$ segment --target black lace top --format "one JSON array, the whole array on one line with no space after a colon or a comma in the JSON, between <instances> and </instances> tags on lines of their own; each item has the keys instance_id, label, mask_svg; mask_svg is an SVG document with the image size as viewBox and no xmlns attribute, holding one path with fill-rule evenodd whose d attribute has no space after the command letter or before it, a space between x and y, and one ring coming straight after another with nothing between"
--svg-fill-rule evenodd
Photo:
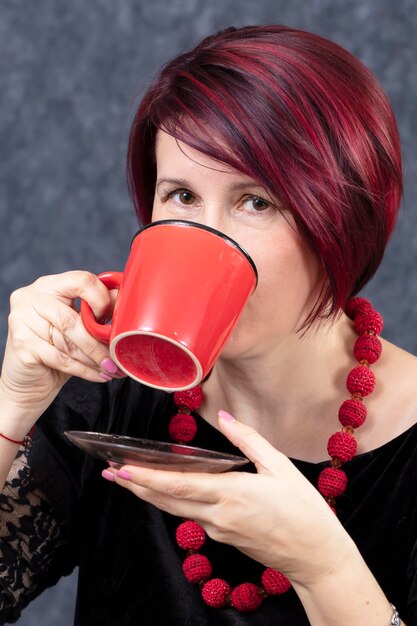
<instances>
[{"instance_id":1,"label":"black lace top","mask_svg":"<svg viewBox=\"0 0 417 626\"><path fill-rule=\"evenodd\" d=\"M128 379L97 386L73 378L65 387L55 402L39 421L28 456L19 453L1 498L0 545L0 624L16 621L23 607L35 596L79 565L79 584L75 626L152 626L159 624L178 626L269 626L306 626L308 622L302 606L293 590L279 597L267 598L255 613L239 614L233 609L214 610L204 605L198 588L186 581L182 572L183 553L175 542L175 529L180 521L139 500L129 492L100 478L104 463L86 456L66 440L62 431L69 429L115 432L149 439L168 440L167 425L175 411L172 396L146 388ZM395 604L408 626L417 626L417 428L417 424L394 440L371 452L359 455L345 466L349 479L347 492L338 501L339 518L353 538L390 601ZM244 581L259 582L263 567L232 548L209 540L204 549L214 567L213 576L224 578L234 585ZM197 416L199 429L194 445L240 454L219 432ZM299 470L315 485L323 464L294 461Z\"/></svg>"}]
</instances>

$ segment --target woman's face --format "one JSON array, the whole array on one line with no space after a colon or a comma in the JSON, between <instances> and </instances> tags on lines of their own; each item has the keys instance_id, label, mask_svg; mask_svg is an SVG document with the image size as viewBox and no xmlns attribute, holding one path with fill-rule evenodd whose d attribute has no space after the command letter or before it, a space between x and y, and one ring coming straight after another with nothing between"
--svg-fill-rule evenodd
<instances>
[{"instance_id":1,"label":"woman's face","mask_svg":"<svg viewBox=\"0 0 417 626\"><path fill-rule=\"evenodd\" d=\"M165 132L159 130L156 145L157 178L152 217L153 221L164 219L181 219L200 223L217 229L238 242L252 256L258 271L258 286L248 302L222 356L231 358L256 356L280 343L295 332L309 314L320 292L323 280L323 275L315 258L304 243L294 227L291 217L267 191L254 180L222 163L218 162L178 141Z\"/></svg>"}]
</instances>

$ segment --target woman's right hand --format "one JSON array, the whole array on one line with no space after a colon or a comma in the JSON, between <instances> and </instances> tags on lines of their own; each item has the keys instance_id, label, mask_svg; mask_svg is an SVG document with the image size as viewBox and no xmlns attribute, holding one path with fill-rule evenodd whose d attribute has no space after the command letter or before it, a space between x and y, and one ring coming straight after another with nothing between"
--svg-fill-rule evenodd
<instances>
[{"instance_id":1,"label":"woman's right hand","mask_svg":"<svg viewBox=\"0 0 417 626\"><path fill-rule=\"evenodd\" d=\"M13 407L22 415L40 415L50 404L66 381L73 376L96 382L106 382L101 372L103 360L109 357L109 347L95 339L87 332L74 303L79 297L89 304L98 320L112 310L112 298L110 292L94 274L84 271L71 271L65 273L41 277L32 284L17 290L11 295L11 309L9 319L9 329L0 382L0 398Z\"/></svg>"}]
</instances>

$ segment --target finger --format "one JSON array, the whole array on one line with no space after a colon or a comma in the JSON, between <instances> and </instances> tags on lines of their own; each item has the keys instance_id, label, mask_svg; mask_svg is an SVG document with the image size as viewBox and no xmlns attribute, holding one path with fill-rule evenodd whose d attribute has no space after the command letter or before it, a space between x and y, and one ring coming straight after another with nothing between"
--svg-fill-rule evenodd
<instances>
[{"instance_id":1,"label":"finger","mask_svg":"<svg viewBox=\"0 0 417 626\"><path fill-rule=\"evenodd\" d=\"M28 345L34 347L29 339L23 340L22 337L26 337L32 333L36 334L39 339L66 355L71 356L74 361L78 361L82 364L99 372L101 371L106 376L105 380L125 376L109 358L109 352L107 346L98 342L85 332L85 335L89 341L96 342L100 352L97 358L104 357L99 364L89 356L48 320L41 316L36 309L36 305L32 303L33 315L29 317L25 309L25 320L21 312L13 311L9 318L9 325L15 346ZM113 367L109 370L108 361ZM62 303L58 306L68 307ZM72 315L78 315L74 311Z\"/></svg>"},{"instance_id":2,"label":"finger","mask_svg":"<svg viewBox=\"0 0 417 626\"><path fill-rule=\"evenodd\" d=\"M48 342L51 343L50 339L52 336L53 346L60 351L72 356L73 359L85 364L95 369L98 369L98 365L92 358L87 355L72 341L67 337L61 333L61 331L50 323L48 330Z\"/></svg>"},{"instance_id":3,"label":"finger","mask_svg":"<svg viewBox=\"0 0 417 626\"><path fill-rule=\"evenodd\" d=\"M159 509L172 515L182 518L190 518L201 523L207 523L210 518L210 509L211 505L207 503L187 500L182 500L169 495L148 489L129 483L125 484L119 479L115 479L117 483L128 490L134 495L144 501L155 506Z\"/></svg>"},{"instance_id":4,"label":"finger","mask_svg":"<svg viewBox=\"0 0 417 626\"><path fill-rule=\"evenodd\" d=\"M45 276L38 279L32 286L57 296L68 305L72 304L74 300L79 298L84 300L88 303L97 319L103 317L113 307L112 298L109 291L96 275L90 272L80 271L71 271L56 275Z\"/></svg>"},{"instance_id":5,"label":"finger","mask_svg":"<svg viewBox=\"0 0 417 626\"><path fill-rule=\"evenodd\" d=\"M109 481L114 482L128 490L137 497L149 503L166 512L179 517L187 518L191 518L202 523L207 523L213 513L212 504L203 501L184 499L139 485L130 480L123 479L117 476L117 471L112 468L103 470L102 477Z\"/></svg>"},{"instance_id":6,"label":"finger","mask_svg":"<svg viewBox=\"0 0 417 626\"><path fill-rule=\"evenodd\" d=\"M226 481L221 481L221 487L218 479L214 475L203 473L179 472L167 470L161 470L125 465L120 470L110 469L114 476L116 481L128 488L133 488L138 487L154 491L181 500L188 500L203 503L217 503L220 499L222 494L227 488Z\"/></svg>"},{"instance_id":7,"label":"finger","mask_svg":"<svg viewBox=\"0 0 417 626\"><path fill-rule=\"evenodd\" d=\"M82 351L76 344L63 334L49 322L48 335L48 343L50 343L60 351L71 356L75 360L79 361L88 366L100 371L110 379L115 378L125 378L126 374L118 368L117 364L110 358L109 350L105 348L105 352L106 356L101 361L99 365L91 358ZM103 344L99 343L100 353L103 348Z\"/></svg>"},{"instance_id":8,"label":"finger","mask_svg":"<svg viewBox=\"0 0 417 626\"><path fill-rule=\"evenodd\" d=\"M228 413L224 411L219 411L218 418L219 430L237 447L241 450L244 455L255 465L258 472L268 474L275 475L278 469L281 468L283 463L287 463L288 459L255 430L249 426L240 422Z\"/></svg>"},{"instance_id":9,"label":"finger","mask_svg":"<svg viewBox=\"0 0 417 626\"><path fill-rule=\"evenodd\" d=\"M48 367L72 376L78 377L91 382L106 382L111 380L111 376L105 374L96 367L92 367L80 361L75 359L71 356L58 350L52 346L47 346L41 357L44 365Z\"/></svg>"},{"instance_id":10,"label":"finger","mask_svg":"<svg viewBox=\"0 0 417 626\"><path fill-rule=\"evenodd\" d=\"M98 370L76 360L69 355L63 353L58 350L48 342L38 336L27 327L19 331L19 335L15 340L15 350L16 359L27 366L35 366L40 364L52 370L66 374L69 376L76 376L92 382L105 382L101 374Z\"/></svg>"},{"instance_id":11,"label":"finger","mask_svg":"<svg viewBox=\"0 0 417 626\"><path fill-rule=\"evenodd\" d=\"M90 335L86 329L78 312L56 299L50 296L46 296L31 303L34 310L47 326L47 331L44 330L44 325L41 332L39 322L37 328L39 334L46 338L49 338L49 328L51 323L54 327L54 338L55 336L55 328L65 339L62 343L67 342L67 346L75 346L74 351L79 350L84 356L81 361L87 363L86 359L89 359L99 367L103 360L109 356L109 350L107 345L97 340ZM61 344L62 351L65 352L64 346ZM73 355L76 358L75 352Z\"/></svg>"}]
</instances>

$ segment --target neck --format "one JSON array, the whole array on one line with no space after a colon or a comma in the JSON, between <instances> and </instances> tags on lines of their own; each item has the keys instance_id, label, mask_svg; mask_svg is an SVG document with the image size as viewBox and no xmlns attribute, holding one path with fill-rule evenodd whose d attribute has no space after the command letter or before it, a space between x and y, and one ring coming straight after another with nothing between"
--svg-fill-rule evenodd
<instances>
[{"instance_id":1,"label":"neck","mask_svg":"<svg viewBox=\"0 0 417 626\"><path fill-rule=\"evenodd\" d=\"M260 354L240 359L219 359L204 387L204 400L201 411L206 420L216 426L218 409L224 409L256 430L287 455L308 460L322 460L327 456L323 442L327 434L334 432L337 423L337 414L340 404L347 395L345 384L347 373L354 364L353 347L356 336L352 323L344 314L338 320L303 336L292 336L282 341L266 354ZM312 439L318 442L317 450L312 447Z\"/></svg>"}]
</instances>

